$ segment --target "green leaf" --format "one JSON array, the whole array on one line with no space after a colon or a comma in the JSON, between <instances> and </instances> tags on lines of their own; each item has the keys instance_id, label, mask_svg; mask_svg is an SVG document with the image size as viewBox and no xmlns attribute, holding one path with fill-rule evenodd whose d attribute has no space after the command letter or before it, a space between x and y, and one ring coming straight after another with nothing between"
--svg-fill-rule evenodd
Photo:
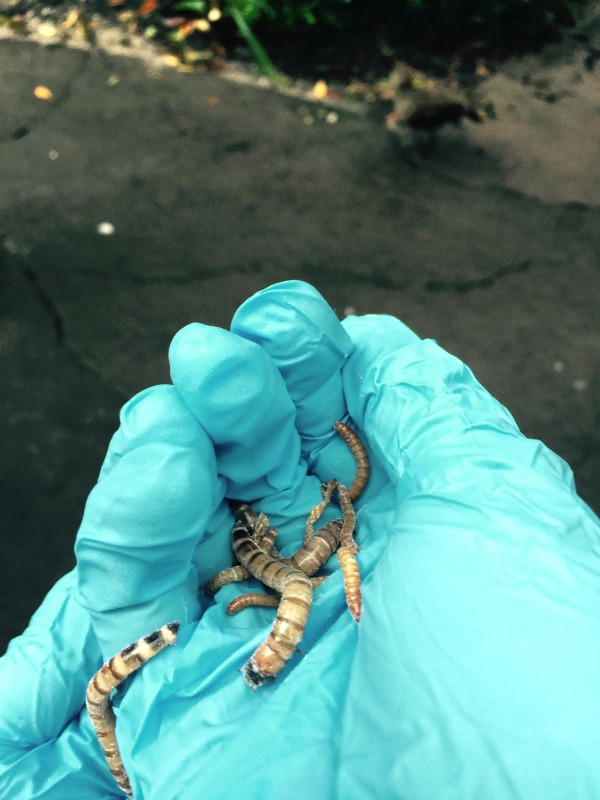
<instances>
[{"instance_id":1,"label":"green leaf","mask_svg":"<svg viewBox=\"0 0 600 800\"><path fill-rule=\"evenodd\" d=\"M206 3L202 0L179 0L170 7L176 11L188 11L203 15L206 11Z\"/></svg>"},{"instance_id":2,"label":"green leaf","mask_svg":"<svg viewBox=\"0 0 600 800\"><path fill-rule=\"evenodd\" d=\"M275 83L282 85L288 85L292 82L289 78L277 69L264 49L253 33L246 21L238 9L230 5L229 12L242 36L246 41L251 51L256 62L263 74Z\"/></svg>"}]
</instances>

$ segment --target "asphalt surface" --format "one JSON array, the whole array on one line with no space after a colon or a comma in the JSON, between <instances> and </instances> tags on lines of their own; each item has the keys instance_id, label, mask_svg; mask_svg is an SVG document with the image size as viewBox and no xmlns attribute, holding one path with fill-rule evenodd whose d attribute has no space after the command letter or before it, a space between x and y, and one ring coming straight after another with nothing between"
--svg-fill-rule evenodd
<instances>
[{"instance_id":1,"label":"asphalt surface","mask_svg":"<svg viewBox=\"0 0 600 800\"><path fill-rule=\"evenodd\" d=\"M174 332L192 320L227 326L236 307L251 293L276 281L296 277L311 281L340 313L390 312L467 362L481 382L509 408L525 435L543 440L573 467L579 492L597 512L600 508L600 312L600 65L589 55L600 48L599 6L565 43L508 63L484 84L498 117L485 125L444 131L431 158L401 149L378 117L339 109L334 120L318 104L212 74L181 74L156 60L122 56L110 50L44 46L13 36L0 40L0 441L0 496L1 516L0 649L23 628L51 584L73 564L73 543L87 495L93 485L122 404L139 389L168 380L167 349ZM51 89L52 99L38 99L33 92L40 85Z\"/></svg>"}]
</instances>

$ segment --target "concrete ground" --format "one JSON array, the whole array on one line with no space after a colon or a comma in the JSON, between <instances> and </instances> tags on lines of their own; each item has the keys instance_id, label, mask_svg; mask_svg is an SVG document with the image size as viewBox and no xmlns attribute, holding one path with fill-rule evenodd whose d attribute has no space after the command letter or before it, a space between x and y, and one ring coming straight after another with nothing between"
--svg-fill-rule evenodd
<instances>
[{"instance_id":1,"label":"concrete ground","mask_svg":"<svg viewBox=\"0 0 600 800\"><path fill-rule=\"evenodd\" d=\"M600 61L600 6L594 5L585 21L560 44L505 64L482 87L496 110L496 120L444 132L433 155L426 159L400 149L380 118L339 108L336 121L309 100L211 74L182 74L162 66L159 57L126 57L113 49L44 46L8 33L0 42L0 442L0 495L1 515L0 649L23 628L52 582L73 565L72 546L87 494L93 485L122 404L140 388L168 380L167 349L174 332L193 319L226 327L236 306L255 290L282 279L301 278L314 283L342 316L349 311L392 313L467 362L482 383L510 409L525 435L541 439L572 465L580 495L600 510L600 456ZM33 92L40 85L51 89L52 99L38 99Z\"/></svg>"}]
</instances>

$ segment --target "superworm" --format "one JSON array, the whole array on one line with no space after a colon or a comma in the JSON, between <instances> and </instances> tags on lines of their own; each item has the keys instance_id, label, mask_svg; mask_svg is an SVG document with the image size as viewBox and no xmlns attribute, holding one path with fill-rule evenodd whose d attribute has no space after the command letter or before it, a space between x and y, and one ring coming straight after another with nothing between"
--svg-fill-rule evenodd
<instances>
[{"instance_id":1,"label":"superworm","mask_svg":"<svg viewBox=\"0 0 600 800\"><path fill-rule=\"evenodd\" d=\"M132 797L131 785L123 763L116 738L116 719L110 700L111 693L124 680L166 647L175 644L180 622L175 621L168 624L136 641L122 650L103 665L94 675L88 685L86 695L86 705L89 716L106 758L110 770L118 786L128 797Z\"/></svg>"},{"instance_id":2,"label":"superworm","mask_svg":"<svg viewBox=\"0 0 600 800\"><path fill-rule=\"evenodd\" d=\"M370 473L370 469L368 457L365 449L360 439L354 430L344 423L340 421L335 423L333 427L340 436L345 440L353 454L356 463L357 471L355 479L348 491L350 500L356 499L362 492L368 481Z\"/></svg>"},{"instance_id":3,"label":"superworm","mask_svg":"<svg viewBox=\"0 0 600 800\"><path fill-rule=\"evenodd\" d=\"M231 583L240 581L249 577L249 573L247 569L239 564L224 569L213 575L205 585L204 591L209 597L213 597L222 588ZM277 528L272 528L263 534L265 526L268 527L268 521L265 515L261 513L256 516L255 528L252 537L266 553L270 553L273 548L277 532Z\"/></svg>"},{"instance_id":4,"label":"superworm","mask_svg":"<svg viewBox=\"0 0 600 800\"><path fill-rule=\"evenodd\" d=\"M307 541L288 559L283 559L293 567L300 570L309 576L314 575L322 565L323 566L339 545L342 526L342 520L337 519L328 523Z\"/></svg>"},{"instance_id":5,"label":"superworm","mask_svg":"<svg viewBox=\"0 0 600 800\"><path fill-rule=\"evenodd\" d=\"M338 549L343 524L342 520L337 519L332 521L319 530L312 538L290 557L279 559L280 563L299 569L310 578L314 590L330 576L312 577L327 561L336 550L342 571L347 604L353 618L359 622L361 610L360 575L354 548L342 547ZM250 606L276 607L280 601L273 595L257 593L248 593L239 596L230 602L227 608L227 613L232 615Z\"/></svg>"},{"instance_id":6,"label":"superworm","mask_svg":"<svg viewBox=\"0 0 600 800\"><path fill-rule=\"evenodd\" d=\"M339 536L341 544L354 552L359 552L359 548L354 541L353 535L355 527L356 517L355 512L350 497L350 493L343 484L338 483L336 487L338 494L339 503L343 514L343 524Z\"/></svg>"},{"instance_id":7,"label":"superworm","mask_svg":"<svg viewBox=\"0 0 600 800\"><path fill-rule=\"evenodd\" d=\"M223 587L231 583L243 580L248 577L249 573L242 565L235 565L234 566L224 569L212 576L206 584L204 590L208 596L213 597Z\"/></svg>"},{"instance_id":8,"label":"superworm","mask_svg":"<svg viewBox=\"0 0 600 800\"><path fill-rule=\"evenodd\" d=\"M281 599L275 595L271 595L263 593L246 593L235 598L230 602L226 610L228 615L233 615L247 607L252 606L278 607Z\"/></svg>"},{"instance_id":9,"label":"superworm","mask_svg":"<svg viewBox=\"0 0 600 800\"><path fill-rule=\"evenodd\" d=\"M357 623L360 621L362 602L360 586L360 575L359 568L355 553L346 546L341 546L337 551L337 556L341 565L348 608L353 618Z\"/></svg>"},{"instance_id":10,"label":"superworm","mask_svg":"<svg viewBox=\"0 0 600 800\"><path fill-rule=\"evenodd\" d=\"M254 690L262 685L268 677L274 677L280 672L302 638L312 603L313 594L311 581L304 573L281 563L262 550L256 540L256 512L248 505L242 504L237 510L231 534L232 548L240 564L246 568L250 574L281 595L276 618L266 639L257 649L242 669L244 679Z\"/></svg>"}]
</instances>

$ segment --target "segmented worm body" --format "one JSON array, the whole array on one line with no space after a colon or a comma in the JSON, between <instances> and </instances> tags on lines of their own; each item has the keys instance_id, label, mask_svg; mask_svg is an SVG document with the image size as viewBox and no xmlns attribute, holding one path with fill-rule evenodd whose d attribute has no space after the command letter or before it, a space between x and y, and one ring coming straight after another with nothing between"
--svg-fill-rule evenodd
<instances>
[{"instance_id":1,"label":"segmented worm body","mask_svg":"<svg viewBox=\"0 0 600 800\"><path fill-rule=\"evenodd\" d=\"M242 565L235 565L219 572L212 576L206 584L204 588L205 593L211 597L215 595L223 587L233 582L237 582L243 580L249 576L248 572Z\"/></svg>"},{"instance_id":2,"label":"segmented worm body","mask_svg":"<svg viewBox=\"0 0 600 800\"><path fill-rule=\"evenodd\" d=\"M280 672L302 638L312 603L312 585L310 579L301 571L288 566L273 558L260 547L256 540L256 513L250 506L243 504L237 510L231 534L232 548L239 562L249 573L281 595L276 618L267 638L257 649L242 669L245 681L253 688L258 688L269 677L274 677Z\"/></svg>"},{"instance_id":3,"label":"segmented worm body","mask_svg":"<svg viewBox=\"0 0 600 800\"><path fill-rule=\"evenodd\" d=\"M362 605L362 601L360 585L360 572L355 552L342 544L337 551L337 556L340 563L343 577L346 599L349 611L357 624L360 620Z\"/></svg>"},{"instance_id":4,"label":"segmented worm body","mask_svg":"<svg viewBox=\"0 0 600 800\"><path fill-rule=\"evenodd\" d=\"M343 524L339 534L341 544L350 550L355 553L359 552L359 548L355 542L353 536L356 520L355 512L350 497L350 493L343 484L338 483L336 485L340 507L343 515Z\"/></svg>"},{"instance_id":5,"label":"segmented worm body","mask_svg":"<svg viewBox=\"0 0 600 800\"><path fill-rule=\"evenodd\" d=\"M323 499L309 511L303 544L292 556L284 558L274 548L276 529L269 530L268 520L264 514L259 514L247 504L239 505L232 533L232 546L240 565L221 571L211 578L206 587L207 594L213 595L224 586L252 575L282 595L280 599L273 594L250 593L234 598L227 607L227 613L232 615L249 606L279 607L278 614L270 634L243 668L244 679L255 689L269 677L275 677L295 650L302 637L312 602L312 595L307 586L315 588L328 577L313 577L335 551L341 567L348 607L354 620L358 623L361 613L360 574L356 554L359 550L353 538L356 518L352 502L363 490L369 478L369 464L366 452L357 434L347 425L338 421L333 427L347 443L353 453L357 467L356 477L349 490L334 478L322 486ZM335 490L344 519L332 521L314 534L314 525L331 501Z\"/></svg>"},{"instance_id":6,"label":"segmented worm body","mask_svg":"<svg viewBox=\"0 0 600 800\"><path fill-rule=\"evenodd\" d=\"M357 473L355 479L348 492L350 500L356 499L363 491L368 481L370 473L370 469L368 457L365 449L360 439L354 430L344 423L340 422L336 422L333 427L336 431L347 443L354 456L357 468Z\"/></svg>"},{"instance_id":7,"label":"segmented worm body","mask_svg":"<svg viewBox=\"0 0 600 800\"><path fill-rule=\"evenodd\" d=\"M116 738L116 719L110 700L111 692L124 680L166 647L175 644L179 622L172 622L145 636L126 647L104 664L92 678L88 685L86 695L86 705L88 713L105 755L109 768L119 787L128 797L132 797L132 789L121 756Z\"/></svg>"}]
</instances>

